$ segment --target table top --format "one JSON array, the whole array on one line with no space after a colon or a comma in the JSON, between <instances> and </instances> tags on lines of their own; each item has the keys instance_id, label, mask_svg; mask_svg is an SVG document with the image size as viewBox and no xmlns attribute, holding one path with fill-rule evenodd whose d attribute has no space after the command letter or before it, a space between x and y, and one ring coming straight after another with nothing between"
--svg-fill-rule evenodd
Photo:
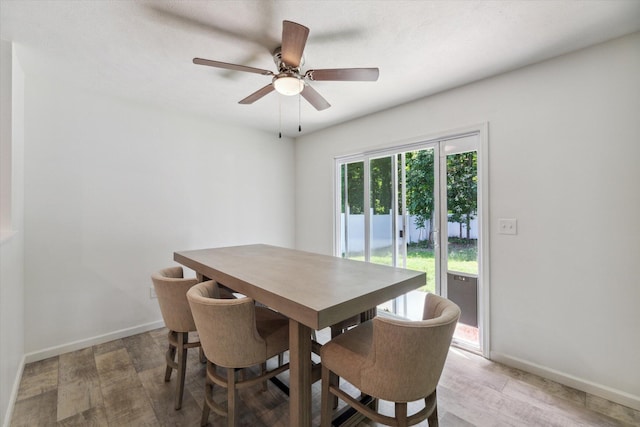
<instances>
[{"instance_id":1,"label":"table top","mask_svg":"<svg viewBox=\"0 0 640 427\"><path fill-rule=\"evenodd\" d=\"M236 291L252 298L313 329L319 330L355 315L426 284L426 273L369 263L273 246L258 244L174 252L174 260Z\"/></svg>"}]
</instances>

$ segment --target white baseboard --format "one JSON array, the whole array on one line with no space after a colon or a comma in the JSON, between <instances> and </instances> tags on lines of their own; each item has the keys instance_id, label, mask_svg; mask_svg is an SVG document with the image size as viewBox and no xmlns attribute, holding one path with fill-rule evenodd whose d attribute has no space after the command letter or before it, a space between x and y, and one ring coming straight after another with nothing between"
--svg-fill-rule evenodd
<instances>
[{"instance_id":1,"label":"white baseboard","mask_svg":"<svg viewBox=\"0 0 640 427\"><path fill-rule=\"evenodd\" d=\"M9 427L12 416L15 403L17 399L17 394L18 394L22 376L24 369L25 363L25 357L23 356L18 368L15 378L8 404L4 417L3 427Z\"/></svg>"},{"instance_id":2,"label":"white baseboard","mask_svg":"<svg viewBox=\"0 0 640 427\"><path fill-rule=\"evenodd\" d=\"M20 383L22 380L22 372L24 372L24 366L26 362L24 360L24 356L22 356L22 360L20 362L16 376L13 381L13 386L11 389L11 396L9 396L9 403L7 406L7 411L4 415L4 422L2 423L2 427L8 427L11 423L11 417L13 414L13 408L18 398L18 392L20 389Z\"/></svg>"},{"instance_id":3,"label":"white baseboard","mask_svg":"<svg viewBox=\"0 0 640 427\"><path fill-rule=\"evenodd\" d=\"M640 396L634 395L580 378L546 367L518 358L495 352L491 352L491 360L552 380L562 384L591 394L611 401L640 411Z\"/></svg>"},{"instance_id":4,"label":"white baseboard","mask_svg":"<svg viewBox=\"0 0 640 427\"><path fill-rule=\"evenodd\" d=\"M145 324L112 332L102 335L76 341L40 350L26 354L24 363L30 363L42 360L69 352L85 348L95 345L126 337L164 327L164 321L156 321Z\"/></svg>"}]
</instances>

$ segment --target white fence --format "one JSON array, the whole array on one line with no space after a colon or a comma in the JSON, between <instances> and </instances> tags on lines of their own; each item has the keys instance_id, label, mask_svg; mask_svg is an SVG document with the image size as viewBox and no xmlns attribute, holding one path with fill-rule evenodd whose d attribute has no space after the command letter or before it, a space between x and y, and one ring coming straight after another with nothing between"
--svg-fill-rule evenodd
<instances>
[{"instance_id":1,"label":"white fence","mask_svg":"<svg viewBox=\"0 0 640 427\"><path fill-rule=\"evenodd\" d=\"M391 245L393 231L392 224L392 215L371 215L372 224L371 249L385 248ZM348 215L349 245L349 252L364 252L364 214ZM428 221L423 229L419 229L415 224L415 216L410 216L407 225L407 243L419 242L428 238L430 231ZM460 234L460 224L456 222L448 222L448 236L457 238ZM473 219L470 224L470 238L474 239L478 239L478 232L477 219ZM341 215L341 247L345 249L345 214ZM396 229L400 230L402 226L402 216L397 216L396 220L397 222ZM462 235L466 238L466 225L462 223Z\"/></svg>"}]
</instances>

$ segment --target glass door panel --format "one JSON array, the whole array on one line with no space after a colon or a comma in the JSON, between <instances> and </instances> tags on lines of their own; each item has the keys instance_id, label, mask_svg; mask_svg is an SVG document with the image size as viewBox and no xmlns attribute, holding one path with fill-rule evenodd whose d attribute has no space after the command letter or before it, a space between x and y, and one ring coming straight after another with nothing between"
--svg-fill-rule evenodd
<instances>
[{"instance_id":1,"label":"glass door panel","mask_svg":"<svg viewBox=\"0 0 640 427\"><path fill-rule=\"evenodd\" d=\"M448 221L448 243L447 248L448 270L451 271L467 273L471 275L478 276L478 257L477 242L478 238L477 215L477 151L447 155L447 199Z\"/></svg>"},{"instance_id":2,"label":"glass door panel","mask_svg":"<svg viewBox=\"0 0 640 427\"><path fill-rule=\"evenodd\" d=\"M451 141L451 147L446 147L447 154L445 158L447 231L446 240L446 276L442 278L446 283L446 296L460 306L462 314L454 335L454 341L461 345L479 350L478 305L478 207L477 186L478 182L477 163L477 146L462 139L458 141Z\"/></svg>"},{"instance_id":3,"label":"glass door panel","mask_svg":"<svg viewBox=\"0 0 640 427\"><path fill-rule=\"evenodd\" d=\"M364 191L364 162L360 161L341 165L340 179L341 181L341 195L340 232L341 240L340 247L341 256L345 258L364 260L365 248Z\"/></svg>"},{"instance_id":4,"label":"glass door panel","mask_svg":"<svg viewBox=\"0 0 640 427\"><path fill-rule=\"evenodd\" d=\"M407 294L399 307L405 309L400 314L413 320L421 319L426 292L435 293L438 274L439 249L437 244L438 216L437 190L436 186L437 178L435 158L437 159L436 151L434 147L404 153L405 161L404 171L405 175L406 222L405 227L406 255L406 268L425 272L427 277L426 282L422 287Z\"/></svg>"},{"instance_id":5,"label":"glass door panel","mask_svg":"<svg viewBox=\"0 0 640 427\"><path fill-rule=\"evenodd\" d=\"M396 257L395 242L395 233L396 225L394 219L396 215L396 195L394 189L395 178L394 157L389 156L370 160L370 197L371 227L370 240L371 254L370 261L379 264L395 266Z\"/></svg>"},{"instance_id":6,"label":"glass door panel","mask_svg":"<svg viewBox=\"0 0 640 427\"><path fill-rule=\"evenodd\" d=\"M397 180L395 168L395 159L389 155L385 157L370 159L369 163L370 171L369 175L370 207L370 262L392 266L396 266L397 256L395 235L397 226L395 220L397 209L397 197L394 184ZM378 306L378 309L396 313L396 300L390 300Z\"/></svg>"}]
</instances>

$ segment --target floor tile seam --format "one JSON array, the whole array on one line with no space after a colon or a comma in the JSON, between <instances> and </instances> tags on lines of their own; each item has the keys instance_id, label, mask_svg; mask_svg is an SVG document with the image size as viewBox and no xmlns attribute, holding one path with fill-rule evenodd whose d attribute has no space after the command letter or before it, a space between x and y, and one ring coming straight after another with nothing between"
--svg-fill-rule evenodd
<instances>
[{"instance_id":1,"label":"floor tile seam","mask_svg":"<svg viewBox=\"0 0 640 427\"><path fill-rule=\"evenodd\" d=\"M494 416L499 416L506 420L511 421L516 425L521 425L522 419L523 409L526 413L529 408L540 414L547 414L549 408L545 408L534 404L531 402L520 399L516 396L498 391L489 387L485 387L494 391L498 395L493 397L499 399L492 402L497 407L487 410ZM539 420L552 421L549 417L541 416L533 419ZM455 410L448 410L452 413L464 419L465 418L457 414ZM452 394L456 394L455 390L449 389ZM560 424L561 425L571 425L570 423ZM543 423L539 425L550 425ZM495 412L497 409L498 413Z\"/></svg>"},{"instance_id":2,"label":"floor tile seam","mask_svg":"<svg viewBox=\"0 0 640 427\"><path fill-rule=\"evenodd\" d=\"M605 398L599 396L592 393L587 392L586 395L591 397L592 398L597 399L601 399L606 401L610 404L614 406L622 408L631 412L635 414L640 417L640 410L635 409L631 407L617 403Z\"/></svg>"},{"instance_id":3,"label":"floor tile seam","mask_svg":"<svg viewBox=\"0 0 640 427\"><path fill-rule=\"evenodd\" d=\"M85 413L90 411L102 409L104 412L106 418L106 413L107 413L106 409L104 405L99 405L95 406L92 406L82 411L76 413L65 418L60 420L56 420L58 424L63 423L71 418L77 417L79 415L85 414Z\"/></svg>"},{"instance_id":4,"label":"floor tile seam","mask_svg":"<svg viewBox=\"0 0 640 427\"><path fill-rule=\"evenodd\" d=\"M138 374L135 369L130 355L126 348L121 348L105 353L94 356L96 364L96 368L101 385L102 392L104 397L105 388L114 386L118 383L124 381L133 377L137 378ZM125 351L128 360L122 364L125 369L120 369L118 372L114 369L110 369L108 373L118 373L107 381L104 377L105 372L99 372L97 357L103 358L107 358L109 354L118 352L123 350Z\"/></svg>"},{"instance_id":5,"label":"floor tile seam","mask_svg":"<svg viewBox=\"0 0 640 427\"><path fill-rule=\"evenodd\" d=\"M150 357L156 357L157 351L154 350L152 351L145 349L139 352L134 349L135 342L131 345L127 345L128 342L132 342L134 340L129 340L123 339L124 347L128 354L134 368L137 374L139 374L149 369L153 369L166 363L165 353L161 352L162 356L162 361L159 365L150 367L151 368L143 369L145 362L150 359L143 354L140 358L138 353L143 353L148 352L153 355ZM143 334L140 334L146 336L135 341L141 341L149 340L153 345L158 346L160 350L162 349L153 337L147 332Z\"/></svg>"},{"instance_id":6,"label":"floor tile seam","mask_svg":"<svg viewBox=\"0 0 640 427\"><path fill-rule=\"evenodd\" d=\"M542 390L538 389L544 394L558 400L561 403L565 405L564 407L554 403L542 401L536 398L529 397L529 399L521 399L514 395L506 392L505 395L520 402L524 405L535 407L546 413L552 410L557 410L558 414L557 415L567 422L560 425L573 425L581 420L577 420L573 417L577 416L581 419L589 416L589 411L605 418L614 424L621 421L607 414L587 408L574 401L559 396L546 393ZM569 406L574 411L567 411L566 406ZM523 381L518 379L514 379L514 381L524 382ZM531 385L525 381L524 385Z\"/></svg>"},{"instance_id":7,"label":"floor tile seam","mask_svg":"<svg viewBox=\"0 0 640 427\"><path fill-rule=\"evenodd\" d=\"M88 392L88 387L95 387L99 393L98 404L95 405L91 404L88 407L62 419L58 419L58 412L56 415L56 419L58 422L83 413L94 408L104 407L104 397L101 384L99 377L98 377L93 381L88 382L82 379L75 381L66 383L58 386L57 391L58 401L57 399L58 407L61 401L61 397L60 393L64 391L67 386L83 385L85 390Z\"/></svg>"},{"instance_id":8,"label":"floor tile seam","mask_svg":"<svg viewBox=\"0 0 640 427\"><path fill-rule=\"evenodd\" d=\"M120 414L116 412L112 411L108 411L107 399L105 399L105 411L107 419L108 425L119 426L123 425L122 418L134 416L136 411L137 412L144 415L145 408L138 405L134 407L134 414L129 413L127 414ZM146 404L150 406L151 412L156 422L154 425L160 425L159 421L152 404L147 398ZM136 388L142 388L144 392L144 388L141 383ZM131 391L131 388L126 390ZM134 423L129 425L135 425Z\"/></svg>"},{"instance_id":9,"label":"floor tile seam","mask_svg":"<svg viewBox=\"0 0 640 427\"><path fill-rule=\"evenodd\" d=\"M156 405L154 405L154 400L150 393L150 389L149 391L140 377L140 372L137 375L147 401L151 408L153 412L155 417L158 421L162 419L162 415L157 411L161 410L156 411ZM163 379L163 384L168 385L175 393L175 383L171 383L171 381L165 382ZM185 385L184 393L188 392L187 391L186 384ZM152 369L158 369L157 368ZM184 402L184 396L183 399Z\"/></svg>"},{"instance_id":10,"label":"floor tile seam","mask_svg":"<svg viewBox=\"0 0 640 427\"><path fill-rule=\"evenodd\" d=\"M505 385L505 389L504 393L511 395L509 391L507 386L512 382L521 384L525 386L533 389L543 395L546 396L552 400L558 399L562 402L571 404L573 406L580 409L588 409L586 406L586 393L582 392L582 397L579 402L568 398L560 394L551 392L529 382L521 379L513 378L507 381L508 384ZM534 398L538 400L535 396Z\"/></svg>"},{"instance_id":11,"label":"floor tile seam","mask_svg":"<svg viewBox=\"0 0 640 427\"><path fill-rule=\"evenodd\" d=\"M122 383L133 378L139 387L144 388L140 379L133 365L133 362L129 353L124 346L125 353L127 354L128 363L127 364L131 371L131 375L127 375L123 377L112 378L106 383L99 370L98 371L100 382L100 390L102 395L106 418L107 418L107 424L116 426L121 424L119 418L111 411L107 410L109 399L115 391L117 395L118 389L122 387ZM107 357L108 353L116 352L121 350L124 348L120 348L109 352L100 354L99 357ZM154 411L153 413L157 421L157 418ZM153 405L150 406L153 412ZM97 359L96 362L96 367L98 370L97 363Z\"/></svg>"},{"instance_id":12,"label":"floor tile seam","mask_svg":"<svg viewBox=\"0 0 640 427\"><path fill-rule=\"evenodd\" d=\"M596 412L613 418L629 425L640 425L640 412L632 408L613 402L590 393L586 393L585 409ZM593 398L601 399L605 400L615 407L621 407L624 412L630 411L630 417L636 418L639 422L633 421L629 423L626 419L621 419L607 412L605 412L597 405L588 405L589 396Z\"/></svg>"},{"instance_id":13,"label":"floor tile seam","mask_svg":"<svg viewBox=\"0 0 640 427\"><path fill-rule=\"evenodd\" d=\"M56 363L56 385L51 388L47 389L41 389L38 393L31 395L25 396L23 391L21 394L21 390L24 390L23 386L25 382L31 379L40 376L45 372L39 372L32 375L26 367L23 371L18 391L16 398L16 403L23 400L27 399L31 397L43 394L57 388L59 383L59 359ZM43 361L33 362L27 365L41 364L46 363L52 363L51 359L58 359L58 356L56 356Z\"/></svg>"},{"instance_id":14,"label":"floor tile seam","mask_svg":"<svg viewBox=\"0 0 640 427\"><path fill-rule=\"evenodd\" d=\"M92 381L98 379L99 381L99 375L96 362L94 348L96 346L91 346L86 349L78 350L75 352L85 351L91 348L90 362L88 359L86 362L90 363L90 367L84 364L80 367L76 367L69 372L62 372L66 370L61 369L61 362L59 359L58 369L59 373L58 380L58 386L76 382L80 380L85 381ZM92 370L96 375L86 375L84 372ZM72 378L70 381L67 377Z\"/></svg>"}]
</instances>

